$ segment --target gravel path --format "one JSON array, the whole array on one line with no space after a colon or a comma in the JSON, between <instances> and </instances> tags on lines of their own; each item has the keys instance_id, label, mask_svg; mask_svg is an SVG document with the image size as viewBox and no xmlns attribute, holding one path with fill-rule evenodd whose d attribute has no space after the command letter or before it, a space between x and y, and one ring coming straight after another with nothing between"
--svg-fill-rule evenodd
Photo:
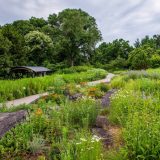
<instances>
[{"instance_id":1,"label":"gravel path","mask_svg":"<svg viewBox=\"0 0 160 160\"><path fill-rule=\"evenodd\" d=\"M48 95L48 93L42 93L44 94L39 94L26 97L14 100L6 102L5 104L0 104L0 107L4 105L9 108L11 107L20 105L25 104L30 104L37 100L38 99L43 96Z\"/></svg>"},{"instance_id":2,"label":"gravel path","mask_svg":"<svg viewBox=\"0 0 160 160\"><path fill-rule=\"evenodd\" d=\"M30 104L32 103L41 97L46 95L49 93L42 93L44 94L39 94L26 97L23 98L10 101L9 101L4 104L5 106L9 108L10 107L16 106L24 104ZM109 73L106 77L106 78L101 80L90 82L87 84L92 86L93 85L95 85L101 83L109 83L111 80L115 75L111 73ZM3 106L3 104L0 104L0 107Z\"/></svg>"},{"instance_id":3,"label":"gravel path","mask_svg":"<svg viewBox=\"0 0 160 160\"><path fill-rule=\"evenodd\" d=\"M95 81L91 82L88 82L88 85L93 86L91 85L95 85L101 83L109 83L111 80L115 75L111 73L108 73L108 74L105 79Z\"/></svg>"}]
</instances>

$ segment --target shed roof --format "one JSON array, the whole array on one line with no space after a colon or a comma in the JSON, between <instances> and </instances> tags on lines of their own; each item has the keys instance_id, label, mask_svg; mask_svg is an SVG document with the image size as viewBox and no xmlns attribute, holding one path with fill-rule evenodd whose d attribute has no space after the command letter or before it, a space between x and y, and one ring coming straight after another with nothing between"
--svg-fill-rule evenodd
<instances>
[{"instance_id":1,"label":"shed roof","mask_svg":"<svg viewBox=\"0 0 160 160\"><path fill-rule=\"evenodd\" d=\"M50 72L51 70L47 68L43 67L35 66L16 66L18 67L13 67L12 66L11 71L18 70L27 70L32 71L37 73L40 72Z\"/></svg>"}]
</instances>

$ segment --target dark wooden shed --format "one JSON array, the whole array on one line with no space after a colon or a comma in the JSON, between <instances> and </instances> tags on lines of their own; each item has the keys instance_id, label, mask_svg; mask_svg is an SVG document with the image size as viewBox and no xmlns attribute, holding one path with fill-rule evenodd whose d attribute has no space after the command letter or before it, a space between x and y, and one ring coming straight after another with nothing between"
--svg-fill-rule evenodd
<instances>
[{"instance_id":1,"label":"dark wooden shed","mask_svg":"<svg viewBox=\"0 0 160 160\"><path fill-rule=\"evenodd\" d=\"M18 78L27 77L31 77L40 76L44 76L52 72L51 71L51 70L47 68L43 67L35 66L19 66L15 67L12 67L10 71L11 78L12 77Z\"/></svg>"}]
</instances>

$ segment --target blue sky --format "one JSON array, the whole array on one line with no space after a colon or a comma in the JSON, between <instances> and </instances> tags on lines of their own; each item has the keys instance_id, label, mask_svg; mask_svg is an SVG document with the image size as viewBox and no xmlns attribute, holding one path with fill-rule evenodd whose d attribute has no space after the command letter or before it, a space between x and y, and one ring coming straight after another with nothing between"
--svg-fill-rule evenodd
<instances>
[{"instance_id":1,"label":"blue sky","mask_svg":"<svg viewBox=\"0 0 160 160\"><path fill-rule=\"evenodd\" d=\"M160 0L83 0L26 0L0 0L0 24L2 25L6 23L10 23L15 20L24 19L29 19L31 16L47 18L48 14L57 13L61 11L66 8L80 8L96 18L98 26L102 33L103 39L104 41L108 42L118 38L123 38L130 41L132 44L137 38L141 38L148 35L160 34Z\"/></svg>"}]
</instances>

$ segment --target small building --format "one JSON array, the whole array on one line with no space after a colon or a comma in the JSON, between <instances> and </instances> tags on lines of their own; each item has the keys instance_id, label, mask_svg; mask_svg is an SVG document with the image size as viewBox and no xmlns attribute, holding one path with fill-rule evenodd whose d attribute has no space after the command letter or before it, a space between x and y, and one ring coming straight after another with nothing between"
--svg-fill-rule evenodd
<instances>
[{"instance_id":1,"label":"small building","mask_svg":"<svg viewBox=\"0 0 160 160\"><path fill-rule=\"evenodd\" d=\"M13 78L18 78L31 77L40 76L44 76L51 73L52 71L49 69L44 67L34 66L19 66L15 67L12 67L10 70L10 76Z\"/></svg>"}]
</instances>

